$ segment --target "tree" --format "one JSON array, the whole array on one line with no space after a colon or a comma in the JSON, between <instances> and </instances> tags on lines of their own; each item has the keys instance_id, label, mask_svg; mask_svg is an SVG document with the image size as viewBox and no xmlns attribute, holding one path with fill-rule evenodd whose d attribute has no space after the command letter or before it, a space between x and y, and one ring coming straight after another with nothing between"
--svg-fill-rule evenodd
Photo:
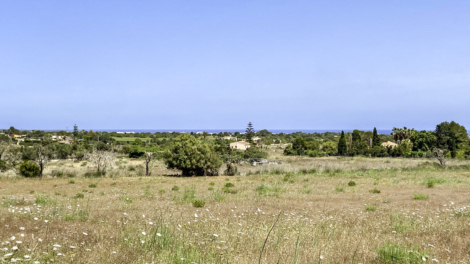
<instances>
[{"instance_id":1,"label":"tree","mask_svg":"<svg viewBox=\"0 0 470 264\"><path fill-rule=\"evenodd\" d=\"M98 173L103 175L108 167L112 166L112 155L110 152L100 151L93 151L95 152L85 154L85 158L88 160L92 163L97 167L97 171Z\"/></svg>"},{"instance_id":2,"label":"tree","mask_svg":"<svg viewBox=\"0 0 470 264\"><path fill-rule=\"evenodd\" d=\"M144 158L145 156L145 162L146 172L146 176L149 176L149 165L153 158L153 153L151 152L146 152Z\"/></svg>"},{"instance_id":3,"label":"tree","mask_svg":"<svg viewBox=\"0 0 470 264\"><path fill-rule=\"evenodd\" d=\"M445 150L449 149L449 143L451 143L451 135L455 140L456 150L464 149L468 147L469 140L466 128L453 121L451 122L443 122L437 125L435 131L437 148Z\"/></svg>"},{"instance_id":4,"label":"tree","mask_svg":"<svg viewBox=\"0 0 470 264\"><path fill-rule=\"evenodd\" d=\"M372 143L372 147L380 146L381 145L381 141L377 132L377 130L374 126L373 134Z\"/></svg>"},{"instance_id":5,"label":"tree","mask_svg":"<svg viewBox=\"0 0 470 264\"><path fill-rule=\"evenodd\" d=\"M401 141L406 139L410 139L411 137L415 132L415 130L413 129L408 129L407 127L401 128L395 128L394 126L393 130L392 134L391 134L396 142L398 143L396 144L400 144Z\"/></svg>"},{"instance_id":6,"label":"tree","mask_svg":"<svg viewBox=\"0 0 470 264\"><path fill-rule=\"evenodd\" d=\"M362 140L361 136L360 131L356 129L356 130L353 131L352 136L352 140L353 144L355 142L361 141Z\"/></svg>"},{"instance_id":7,"label":"tree","mask_svg":"<svg viewBox=\"0 0 470 264\"><path fill-rule=\"evenodd\" d=\"M202 134L204 141L209 135L210 134L204 131Z\"/></svg>"},{"instance_id":8,"label":"tree","mask_svg":"<svg viewBox=\"0 0 470 264\"><path fill-rule=\"evenodd\" d=\"M216 152L212 146L205 142L200 140L189 134L185 133L175 138L174 139L170 147L163 155L165 162L169 168L173 169L175 168L181 170L184 176L214 176L218 175L218 171L222 163L219 153Z\"/></svg>"},{"instance_id":9,"label":"tree","mask_svg":"<svg viewBox=\"0 0 470 264\"><path fill-rule=\"evenodd\" d=\"M424 131L417 132L411 135L411 140L413 144L413 150L416 151L422 151L426 152L431 151L436 147L436 141L437 139L434 133L435 132L427 131L422 130Z\"/></svg>"},{"instance_id":10,"label":"tree","mask_svg":"<svg viewBox=\"0 0 470 264\"><path fill-rule=\"evenodd\" d=\"M253 143L252 137L253 138L255 134L255 131L251 122L249 122L245 132L246 132L246 138L247 140L250 144L254 144Z\"/></svg>"},{"instance_id":11,"label":"tree","mask_svg":"<svg viewBox=\"0 0 470 264\"><path fill-rule=\"evenodd\" d=\"M446 166L446 164L445 151L441 149L437 148L434 148L433 152L435 153L436 157L440 163L441 166Z\"/></svg>"},{"instance_id":12,"label":"tree","mask_svg":"<svg viewBox=\"0 0 470 264\"><path fill-rule=\"evenodd\" d=\"M43 172L46 165L49 160L51 154L47 147L44 147L40 145L36 147L37 154L36 161L40 168L39 176L41 177L43 176Z\"/></svg>"},{"instance_id":13,"label":"tree","mask_svg":"<svg viewBox=\"0 0 470 264\"><path fill-rule=\"evenodd\" d=\"M342 131L341 134L341 136L338 143L338 154L341 155L345 155L347 152L347 145L344 133L344 131Z\"/></svg>"},{"instance_id":14,"label":"tree","mask_svg":"<svg viewBox=\"0 0 470 264\"><path fill-rule=\"evenodd\" d=\"M77 139L79 134L78 130L78 126L75 124L73 128L73 135L75 139Z\"/></svg>"}]
</instances>

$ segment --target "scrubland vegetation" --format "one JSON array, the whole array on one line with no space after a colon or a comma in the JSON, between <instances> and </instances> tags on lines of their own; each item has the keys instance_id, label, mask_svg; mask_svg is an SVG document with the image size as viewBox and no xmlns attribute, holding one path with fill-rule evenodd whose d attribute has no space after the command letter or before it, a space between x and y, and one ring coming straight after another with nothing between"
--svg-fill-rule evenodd
<instances>
[{"instance_id":1,"label":"scrubland vegetation","mask_svg":"<svg viewBox=\"0 0 470 264\"><path fill-rule=\"evenodd\" d=\"M282 164L257 166L239 165L240 176L186 177L141 176L144 169L140 159L118 158L105 177L87 174L89 164L82 166L82 162L65 161L51 162L46 169L44 178L1 177L0 238L4 261L51 263L256 263L261 260L262 263L418 263L438 261L442 263L464 263L469 260L470 164L464 160L450 160L447 168L440 166L436 160L345 157L314 158L306 157L282 157ZM165 164L157 159L151 166L152 175L164 174Z\"/></svg>"},{"instance_id":2,"label":"scrubland vegetation","mask_svg":"<svg viewBox=\"0 0 470 264\"><path fill-rule=\"evenodd\" d=\"M245 135L237 135L253 145L245 151L231 149L223 135L164 133L132 135L133 140L114 140L114 134L79 131L63 135L64 142L69 135L71 143L52 141L48 133L30 131L31 141L15 141L13 136L2 137L0 147L0 243L1 257L4 262L29 263L424 263L468 263L470 259L470 169L468 136L457 123L442 123L432 132L416 132L410 129L394 129L393 135L379 135L376 130L369 132L275 135L265 131L254 132L250 124ZM383 147L382 143L391 140L397 142L395 147ZM252 142L255 135L264 137L257 143ZM40 133L41 139L31 140Z\"/></svg>"}]
</instances>

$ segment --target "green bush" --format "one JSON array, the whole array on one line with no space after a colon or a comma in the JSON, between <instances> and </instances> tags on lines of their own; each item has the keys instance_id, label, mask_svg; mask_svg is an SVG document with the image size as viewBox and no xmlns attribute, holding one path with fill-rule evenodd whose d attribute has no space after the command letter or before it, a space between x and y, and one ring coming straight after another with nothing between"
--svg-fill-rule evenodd
<instances>
[{"instance_id":1,"label":"green bush","mask_svg":"<svg viewBox=\"0 0 470 264\"><path fill-rule=\"evenodd\" d=\"M6 171L8 167L6 161L2 160L0 160L0 171Z\"/></svg>"},{"instance_id":2,"label":"green bush","mask_svg":"<svg viewBox=\"0 0 470 264\"><path fill-rule=\"evenodd\" d=\"M234 184L229 182L230 183L226 183L225 186L225 187L230 188L230 187L234 187Z\"/></svg>"},{"instance_id":3,"label":"green bush","mask_svg":"<svg viewBox=\"0 0 470 264\"><path fill-rule=\"evenodd\" d=\"M97 184L96 183L92 183L87 186L90 188L96 188L97 186Z\"/></svg>"},{"instance_id":4,"label":"green bush","mask_svg":"<svg viewBox=\"0 0 470 264\"><path fill-rule=\"evenodd\" d=\"M377 194L382 192L376 188L374 189L369 191L370 193Z\"/></svg>"},{"instance_id":5,"label":"green bush","mask_svg":"<svg viewBox=\"0 0 470 264\"><path fill-rule=\"evenodd\" d=\"M180 188L179 187L175 185L176 186L173 186L171 190L174 191L179 191Z\"/></svg>"},{"instance_id":6,"label":"green bush","mask_svg":"<svg viewBox=\"0 0 470 264\"><path fill-rule=\"evenodd\" d=\"M348 186L352 186L350 187L355 186L356 186L356 183L354 181L350 181L348 184Z\"/></svg>"},{"instance_id":7,"label":"green bush","mask_svg":"<svg viewBox=\"0 0 470 264\"><path fill-rule=\"evenodd\" d=\"M75 184L75 181L73 180L69 180L69 182L67 183L71 184Z\"/></svg>"},{"instance_id":8,"label":"green bush","mask_svg":"<svg viewBox=\"0 0 470 264\"><path fill-rule=\"evenodd\" d=\"M204 207L205 203L204 201L200 200L194 200L192 203L194 207Z\"/></svg>"},{"instance_id":9,"label":"green bush","mask_svg":"<svg viewBox=\"0 0 470 264\"><path fill-rule=\"evenodd\" d=\"M209 185L214 186L216 184L214 182L210 182Z\"/></svg>"},{"instance_id":10,"label":"green bush","mask_svg":"<svg viewBox=\"0 0 470 264\"><path fill-rule=\"evenodd\" d=\"M40 174L40 167L35 162L27 160L22 163L21 164L19 168L21 174L25 177L38 177Z\"/></svg>"},{"instance_id":11,"label":"green bush","mask_svg":"<svg viewBox=\"0 0 470 264\"><path fill-rule=\"evenodd\" d=\"M375 206L370 205L366 205L365 208L365 210L371 212L376 211L377 207Z\"/></svg>"}]
</instances>

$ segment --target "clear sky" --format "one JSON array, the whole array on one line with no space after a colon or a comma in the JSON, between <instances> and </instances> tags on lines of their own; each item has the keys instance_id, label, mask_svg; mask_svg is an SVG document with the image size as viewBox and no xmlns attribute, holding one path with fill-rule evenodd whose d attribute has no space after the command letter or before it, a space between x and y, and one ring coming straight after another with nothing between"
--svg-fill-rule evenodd
<instances>
[{"instance_id":1,"label":"clear sky","mask_svg":"<svg viewBox=\"0 0 470 264\"><path fill-rule=\"evenodd\" d=\"M437 123L453 120L470 128L470 1L310 1L245 0L229 1L180 0L162 1L62 1L22 1L0 0L0 128L12 126L24 129L71 129L74 124L87 129L125 129L244 128L250 120L257 130L264 128L279 129L388 129L406 126L418 129L433 129Z\"/></svg>"}]
</instances>

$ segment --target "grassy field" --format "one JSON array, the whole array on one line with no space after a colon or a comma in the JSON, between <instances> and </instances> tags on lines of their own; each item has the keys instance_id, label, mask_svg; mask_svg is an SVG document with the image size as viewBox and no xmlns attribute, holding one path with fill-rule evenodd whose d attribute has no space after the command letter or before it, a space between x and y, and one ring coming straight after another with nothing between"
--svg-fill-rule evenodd
<instances>
[{"instance_id":1,"label":"grassy field","mask_svg":"<svg viewBox=\"0 0 470 264\"><path fill-rule=\"evenodd\" d=\"M83 173L94 168L89 163L65 161L52 162L48 165L45 179L27 179L4 174L0 180L0 194L2 198L0 210L0 238L3 261L22 263L114 263L425 263L470 263L470 163L466 161L451 161L448 169L440 168L435 161L419 159L323 158L290 158L279 156L280 165L252 166L239 166L240 176L198 177L166 177L158 175L171 173L159 160L152 164L152 177L142 177L143 161L118 158L105 178L85 178Z\"/></svg>"}]
</instances>

